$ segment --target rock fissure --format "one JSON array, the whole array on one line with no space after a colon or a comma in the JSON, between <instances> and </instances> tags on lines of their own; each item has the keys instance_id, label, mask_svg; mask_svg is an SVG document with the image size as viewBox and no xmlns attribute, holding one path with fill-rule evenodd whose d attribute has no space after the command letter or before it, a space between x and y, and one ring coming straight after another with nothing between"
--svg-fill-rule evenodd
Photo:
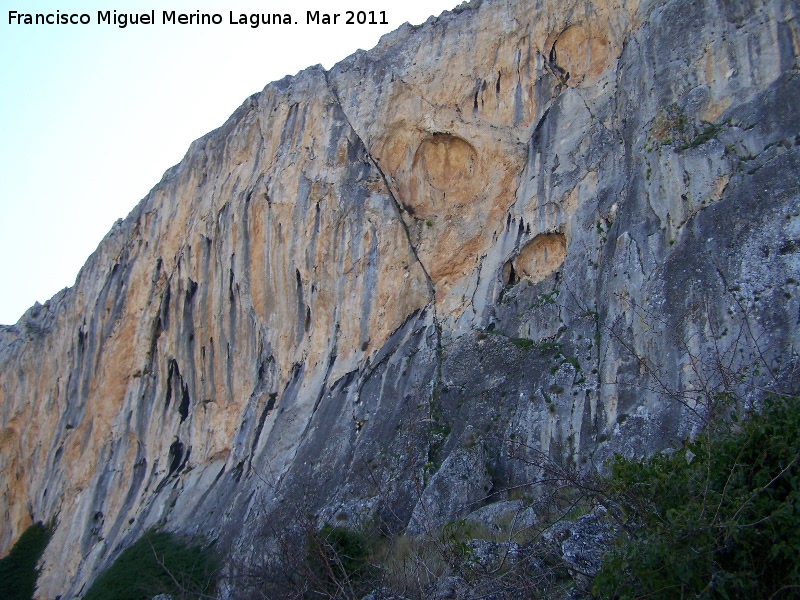
<instances>
[{"instance_id":1,"label":"rock fissure","mask_svg":"<svg viewBox=\"0 0 800 600\"><path fill-rule=\"evenodd\" d=\"M331 84L329 77L328 71L323 70L325 79L328 89L335 99L338 107L345 119L350 129L357 137L370 162L376 169L379 173L384 185L384 187L390 198L395 209L396 215L403 227L406 234L408 245L416 260L424 272L428 284L430 296L434 307L436 306L436 298L435 287L431 278L425 266L419 257L416 248L412 242L410 233L406 224L401 215L402 209L400 204L394 194L386 176L379 164L372 155L368 147L351 123L335 89Z\"/></svg>"}]
</instances>

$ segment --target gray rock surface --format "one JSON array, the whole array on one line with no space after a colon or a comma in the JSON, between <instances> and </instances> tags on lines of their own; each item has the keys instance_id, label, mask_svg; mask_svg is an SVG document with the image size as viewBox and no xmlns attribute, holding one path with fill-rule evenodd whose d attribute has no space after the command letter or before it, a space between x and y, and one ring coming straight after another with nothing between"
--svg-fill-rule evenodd
<instances>
[{"instance_id":1,"label":"gray rock surface","mask_svg":"<svg viewBox=\"0 0 800 600\"><path fill-rule=\"evenodd\" d=\"M446 523L457 520L485 501L492 487L492 482L486 467L487 456L482 444L475 444L468 448L459 448L450 453L441 465L424 485L423 490L412 514L406 530L409 534L432 533L438 531ZM432 463L425 466L432 471L436 467Z\"/></svg>"},{"instance_id":2,"label":"gray rock surface","mask_svg":"<svg viewBox=\"0 0 800 600\"><path fill-rule=\"evenodd\" d=\"M584 591L589 591L591 581L602 565L603 556L608 549L613 539L614 529L610 521L607 517L607 512L602 506L598 509L573 521L562 521L547 530L544 536L545 541L555 546L557 552L569 570L578 587Z\"/></svg>"}]
</instances>

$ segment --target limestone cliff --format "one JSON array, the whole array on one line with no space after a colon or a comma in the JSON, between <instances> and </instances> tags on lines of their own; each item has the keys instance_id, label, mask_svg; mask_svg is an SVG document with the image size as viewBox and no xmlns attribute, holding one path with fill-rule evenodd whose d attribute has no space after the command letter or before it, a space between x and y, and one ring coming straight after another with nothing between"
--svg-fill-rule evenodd
<instances>
[{"instance_id":1,"label":"limestone cliff","mask_svg":"<svg viewBox=\"0 0 800 600\"><path fill-rule=\"evenodd\" d=\"M269 85L244 103L221 128L198 140L126 219L115 224L71 287L0 331L0 551L5 552L31 521L56 519L57 528L45 555L38 597L75 599L97 572L151 525L204 534L239 557L257 553L254 533L268 515L277 524L289 505L302 506L321 520L357 521L377 515L400 530L440 522L485 503L487 492L527 480L526 465L511 460L509 445L540 450L559 461L599 465L614 452L636 455L660 449L688 434L705 406L696 399L754 363L767 365L742 393L749 398L785 381L800 337L800 102L798 5L790 0L483 0L385 36L375 49L351 56L328 72L318 66Z\"/></svg>"}]
</instances>

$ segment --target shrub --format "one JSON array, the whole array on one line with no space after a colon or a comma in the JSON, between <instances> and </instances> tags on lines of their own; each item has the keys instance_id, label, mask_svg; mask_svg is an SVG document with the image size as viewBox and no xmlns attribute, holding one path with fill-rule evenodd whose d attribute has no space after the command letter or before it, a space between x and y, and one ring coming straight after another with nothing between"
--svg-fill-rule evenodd
<instances>
[{"instance_id":1,"label":"shrub","mask_svg":"<svg viewBox=\"0 0 800 600\"><path fill-rule=\"evenodd\" d=\"M45 527L41 522L28 527L15 544L8 555L0 561L0 598L8 600L28 600L32 598L39 573L36 565L47 545L52 534L52 529Z\"/></svg>"},{"instance_id":2,"label":"shrub","mask_svg":"<svg viewBox=\"0 0 800 600\"><path fill-rule=\"evenodd\" d=\"M800 399L771 397L765 399L761 409L739 425L734 418L729 427L705 434L671 455L658 455L639 463L616 457L609 485L627 518L626 533L620 537L594 581L594 592L603 598L663 598L686 597L709 598L763 598L796 597L800 589Z\"/></svg>"},{"instance_id":3,"label":"shrub","mask_svg":"<svg viewBox=\"0 0 800 600\"><path fill-rule=\"evenodd\" d=\"M148 600L158 594L169 594L176 598L192 598L203 597L214 593L218 568L218 559L212 547L204 544L193 544L175 534L167 532L146 532L144 536L120 554L111 566L99 575L82 600Z\"/></svg>"},{"instance_id":4,"label":"shrub","mask_svg":"<svg viewBox=\"0 0 800 600\"><path fill-rule=\"evenodd\" d=\"M312 590L318 594L328 594L338 597L360 596L369 591L369 583L375 575L368 561L370 552L367 538L360 532L343 527L324 525L320 531L313 530L307 531L306 540L307 557L303 570L312 584Z\"/></svg>"},{"instance_id":5,"label":"shrub","mask_svg":"<svg viewBox=\"0 0 800 600\"><path fill-rule=\"evenodd\" d=\"M655 141L658 145L685 144L686 117L677 104L672 104L664 108L660 109L652 123L648 140Z\"/></svg>"}]
</instances>

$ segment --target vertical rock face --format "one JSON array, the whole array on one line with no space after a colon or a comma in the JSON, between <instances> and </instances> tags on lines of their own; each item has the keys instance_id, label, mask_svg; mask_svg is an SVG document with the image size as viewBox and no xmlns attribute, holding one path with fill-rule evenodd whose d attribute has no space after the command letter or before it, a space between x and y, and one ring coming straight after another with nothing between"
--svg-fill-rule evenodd
<instances>
[{"instance_id":1,"label":"vertical rock face","mask_svg":"<svg viewBox=\"0 0 800 600\"><path fill-rule=\"evenodd\" d=\"M199 140L126 219L115 225L70 287L0 331L0 549L6 552L29 522L54 519L58 525L45 555L38 597L78 598L94 575L151 525L204 534L240 557L251 557L266 518L277 524L299 506L324 520L353 522L377 516L398 530L421 528L427 514L437 523L477 508L489 492L527 480L531 467L511 459L510 444L579 465L600 464L615 451L635 456L661 449L689 433L706 408L701 399L734 385L747 399L787 382L798 335L800 253L800 26L796 4L787 0L598 2L561 0L512 2L486 0L386 36L374 50L354 54L328 72L317 66L273 84L246 101L222 127ZM756 364L762 367L747 389L739 376Z\"/></svg>"}]
</instances>

